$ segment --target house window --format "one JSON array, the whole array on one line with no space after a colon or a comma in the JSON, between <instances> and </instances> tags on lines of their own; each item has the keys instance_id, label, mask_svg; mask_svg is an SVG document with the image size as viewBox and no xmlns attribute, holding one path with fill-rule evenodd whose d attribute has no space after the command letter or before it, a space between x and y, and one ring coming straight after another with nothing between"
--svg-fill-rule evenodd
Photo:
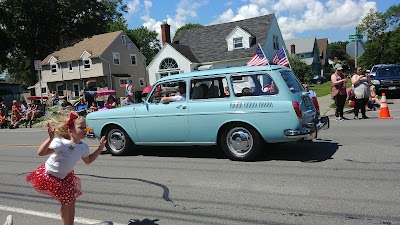
<instances>
[{"instance_id":1,"label":"house window","mask_svg":"<svg viewBox=\"0 0 400 225\"><path fill-rule=\"evenodd\" d=\"M56 90L59 96L63 96L64 94L63 90L65 90L65 88L64 84L57 84L56 86Z\"/></svg>"},{"instance_id":2,"label":"house window","mask_svg":"<svg viewBox=\"0 0 400 225\"><path fill-rule=\"evenodd\" d=\"M68 62L68 64L69 72L73 72L73 69L72 62Z\"/></svg>"},{"instance_id":3,"label":"house window","mask_svg":"<svg viewBox=\"0 0 400 225\"><path fill-rule=\"evenodd\" d=\"M305 58L305 55L304 54L300 54L300 58Z\"/></svg>"},{"instance_id":4,"label":"house window","mask_svg":"<svg viewBox=\"0 0 400 225\"><path fill-rule=\"evenodd\" d=\"M42 87L44 88L41 88L41 92L43 93L47 93L47 91L46 87Z\"/></svg>"},{"instance_id":5,"label":"house window","mask_svg":"<svg viewBox=\"0 0 400 225\"><path fill-rule=\"evenodd\" d=\"M136 54L132 54L130 55L131 61L131 65L136 65Z\"/></svg>"},{"instance_id":6,"label":"house window","mask_svg":"<svg viewBox=\"0 0 400 225\"><path fill-rule=\"evenodd\" d=\"M275 36L274 34L273 39L273 48L278 50L279 48L279 41L278 36Z\"/></svg>"},{"instance_id":7,"label":"house window","mask_svg":"<svg viewBox=\"0 0 400 225\"><path fill-rule=\"evenodd\" d=\"M127 48L130 50L132 50L132 43L130 42L127 43Z\"/></svg>"},{"instance_id":8,"label":"house window","mask_svg":"<svg viewBox=\"0 0 400 225\"><path fill-rule=\"evenodd\" d=\"M52 64L51 67L51 72L52 74L56 74L57 72L57 65L56 64Z\"/></svg>"},{"instance_id":9,"label":"house window","mask_svg":"<svg viewBox=\"0 0 400 225\"><path fill-rule=\"evenodd\" d=\"M114 52L112 53L113 57L113 61L114 65L120 65L120 54L118 52Z\"/></svg>"},{"instance_id":10,"label":"house window","mask_svg":"<svg viewBox=\"0 0 400 225\"><path fill-rule=\"evenodd\" d=\"M124 87L128 84L132 84L132 79L128 78L130 79L126 78L121 78L119 79L120 83L120 87Z\"/></svg>"},{"instance_id":11,"label":"house window","mask_svg":"<svg viewBox=\"0 0 400 225\"><path fill-rule=\"evenodd\" d=\"M87 60L83 60L84 68L84 70L90 70L91 68L91 64L89 59L85 59Z\"/></svg>"},{"instance_id":12,"label":"house window","mask_svg":"<svg viewBox=\"0 0 400 225\"><path fill-rule=\"evenodd\" d=\"M139 83L140 87L144 87L145 85L145 79L143 78L139 78Z\"/></svg>"},{"instance_id":13,"label":"house window","mask_svg":"<svg viewBox=\"0 0 400 225\"><path fill-rule=\"evenodd\" d=\"M159 70L160 68L160 70L171 69L178 68L178 66L175 60L171 58L168 58L164 59L160 64Z\"/></svg>"},{"instance_id":14,"label":"house window","mask_svg":"<svg viewBox=\"0 0 400 225\"><path fill-rule=\"evenodd\" d=\"M239 48L243 48L243 38L241 37L239 38L234 38L233 40L233 44L235 49Z\"/></svg>"},{"instance_id":15,"label":"house window","mask_svg":"<svg viewBox=\"0 0 400 225\"><path fill-rule=\"evenodd\" d=\"M127 44L126 43L126 39L125 35L121 35L122 46L123 45Z\"/></svg>"}]
</instances>

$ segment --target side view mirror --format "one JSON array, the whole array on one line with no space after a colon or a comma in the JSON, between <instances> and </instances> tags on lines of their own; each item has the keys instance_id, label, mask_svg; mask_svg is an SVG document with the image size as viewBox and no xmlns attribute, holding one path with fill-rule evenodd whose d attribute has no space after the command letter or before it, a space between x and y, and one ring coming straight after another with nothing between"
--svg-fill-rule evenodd
<instances>
[{"instance_id":1,"label":"side view mirror","mask_svg":"<svg viewBox=\"0 0 400 225\"><path fill-rule=\"evenodd\" d=\"M370 73L371 71L370 70L366 70L366 73Z\"/></svg>"}]
</instances>

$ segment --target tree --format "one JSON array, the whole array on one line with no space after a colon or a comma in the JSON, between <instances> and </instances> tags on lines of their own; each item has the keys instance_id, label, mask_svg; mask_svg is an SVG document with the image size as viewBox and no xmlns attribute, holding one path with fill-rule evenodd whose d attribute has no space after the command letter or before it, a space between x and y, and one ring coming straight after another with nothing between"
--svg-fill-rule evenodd
<instances>
[{"instance_id":1,"label":"tree","mask_svg":"<svg viewBox=\"0 0 400 225\"><path fill-rule=\"evenodd\" d=\"M177 37L177 35L180 31L188 29L197 28L205 27L203 25L196 23L198 24L187 23L189 24L186 24L178 29L175 33L173 40L175 40L175 37Z\"/></svg>"},{"instance_id":2,"label":"tree","mask_svg":"<svg viewBox=\"0 0 400 225\"><path fill-rule=\"evenodd\" d=\"M340 41L336 42L330 43L328 48L330 49L331 54L330 54L332 58L338 57L336 58L340 60L345 60L349 58L350 57L346 52L346 46L349 42L348 41L342 42L343 41Z\"/></svg>"},{"instance_id":3,"label":"tree","mask_svg":"<svg viewBox=\"0 0 400 225\"><path fill-rule=\"evenodd\" d=\"M298 58L293 56L289 56L290 63L293 73L299 78L302 83L310 83L313 77L312 67L303 62L299 59Z\"/></svg>"},{"instance_id":4,"label":"tree","mask_svg":"<svg viewBox=\"0 0 400 225\"><path fill-rule=\"evenodd\" d=\"M39 0L34 1L28 0L2 0L0 3L1 14L0 19L0 27L6 35L5 39L10 43L8 49L0 49L0 55L7 55L8 57L5 67L9 69L10 75L17 79L17 81L31 85L37 82L36 70L34 70L33 61L37 59L42 59L52 52L55 51L60 44L60 37L71 39L80 39L94 35L107 32L107 28L111 21L117 20L122 17L122 12L127 9L122 0L59 0L55 1ZM22 68L17 64L28 65Z\"/></svg>"},{"instance_id":5,"label":"tree","mask_svg":"<svg viewBox=\"0 0 400 225\"><path fill-rule=\"evenodd\" d=\"M398 29L399 28L400 18L400 3L399 5L395 5L390 7L389 8L384 14L384 18L385 18L389 29L392 30Z\"/></svg>"},{"instance_id":6,"label":"tree","mask_svg":"<svg viewBox=\"0 0 400 225\"><path fill-rule=\"evenodd\" d=\"M152 60L161 48L160 43L161 42L157 39L158 33L155 31L150 31L145 27L143 26L132 30L128 30L127 33L128 36L139 49L146 58L146 64L148 65Z\"/></svg>"},{"instance_id":7,"label":"tree","mask_svg":"<svg viewBox=\"0 0 400 225\"><path fill-rule=\"evenodd\" d=\"M358 26L358 29L359 33L365 33L368 39L372 39L378 36L383 33L386 29L387 28L387 24L385 18L383 14L375 11L371 8L368 14L366 15Z\"/></svg>"}]
</instances>

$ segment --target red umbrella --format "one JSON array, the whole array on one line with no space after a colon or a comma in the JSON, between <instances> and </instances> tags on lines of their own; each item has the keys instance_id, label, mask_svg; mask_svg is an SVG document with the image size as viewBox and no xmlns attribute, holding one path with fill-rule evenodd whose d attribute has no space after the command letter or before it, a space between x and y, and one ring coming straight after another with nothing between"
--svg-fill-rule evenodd
<instances>
[{"instance_id":1,"label":"red umbrella","mask_svg":"<svg viewBox=\"0 0 400 225\"><path fill-rule=\"evenodd\" d=\"M152 87L151 85L149 86L147 86L143 89L142 94L147 94L151 91Z\"/></svg>"}]
</instances>

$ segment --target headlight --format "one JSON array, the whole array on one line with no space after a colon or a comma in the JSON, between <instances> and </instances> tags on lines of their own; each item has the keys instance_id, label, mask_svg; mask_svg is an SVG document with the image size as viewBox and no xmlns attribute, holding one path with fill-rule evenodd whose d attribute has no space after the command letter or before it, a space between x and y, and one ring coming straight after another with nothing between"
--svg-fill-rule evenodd
<instances>
[{"instance_id":1,"label":"headlight","mask_svg":"<svg viewBox=\"0 0 400 225\"><path fill-rule=\"evenodd\" d=\"M376 85L380 85L380 81L378 80L371 80L372 84Z\"/></svg>"}]
</instances>

